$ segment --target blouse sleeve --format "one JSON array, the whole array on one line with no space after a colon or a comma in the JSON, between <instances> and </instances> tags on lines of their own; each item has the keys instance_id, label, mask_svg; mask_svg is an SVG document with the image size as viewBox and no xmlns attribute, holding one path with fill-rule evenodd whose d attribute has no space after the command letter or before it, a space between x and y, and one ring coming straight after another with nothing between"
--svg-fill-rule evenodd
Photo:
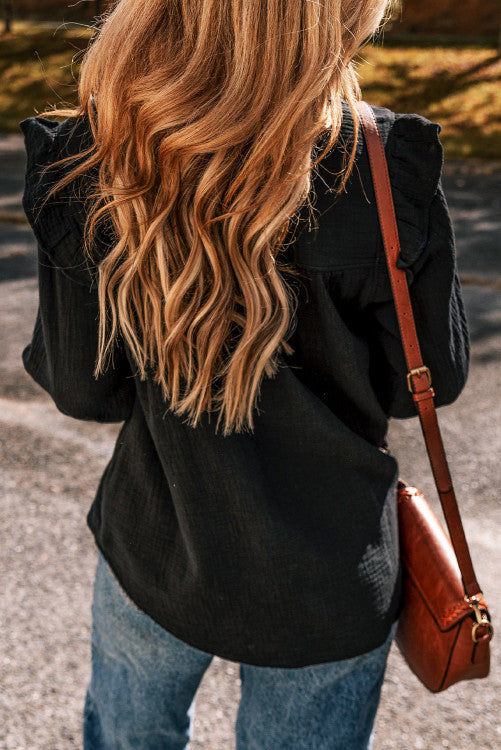
<instances>
[{"instance_id":1,"label":"blouse sleeve","mask_svg":"<svg viewBox=\"0 0 501 750\"><path fill-rule=\"evenodd\" d=\"M24 349L22 357L25 369L36 382L49 393L60 411L73 418L103 422L120 422L127 418L131 411L135 396L134 380L123 348L116 345L112 362L105 373L96 379L93 374L98 347L98 322L99 316L96 273L84 259L81 216L82 204L68 193L57 194L40 209L40 202L54 177L39 170L63 156L57 142L68 123L57 123L41 118L29 118L20 124L25 136L27 163L23 207L38 243L38 264L39 306L31 343Z\"/></svg>"},{"instance_id":2,"label":"blouse sleeve","mask_svg":"<svg viewBox=\"0 0 501 750\"><path fill-rule=\"evenodd\" d=\"M412 116L398 120L387 146L388 162L402 251L396 264L406 272L417 332L424 364L430 369L435 396L435 406L451 404L462 391L468 376L470 342L457 267L454 233L441 181L443 154L438 137L440 127L422 118ZM402 418L416 416L417 410L407 386L407 368L383 249L378 260L378 269L371 301L365 309L371 349L371 379L381 404L388 416Z\"/></svg>"}]
</instances>

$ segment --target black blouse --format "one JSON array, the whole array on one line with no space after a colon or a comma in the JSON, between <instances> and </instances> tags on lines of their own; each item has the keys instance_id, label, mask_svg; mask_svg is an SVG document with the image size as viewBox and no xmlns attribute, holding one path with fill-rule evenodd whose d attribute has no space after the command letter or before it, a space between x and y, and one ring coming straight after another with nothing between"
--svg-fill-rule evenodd
<instances>
[{"instance_id":1,"label":"black blouse","mask_svg":"<svg viewBox=\"0 0 501 750\"><path fill-rule=\"evenodd\" d=\"M38 242L40 304L32 341L22 353L25 370L50 394L59 410L76 419L124 423L86 519L96 542L130 599L163 627L192 646L230 660L271 667L297 667L355 656L381 645L399 612L401 588L395 492L398 469L395 457L381 450L390 417L412 417L416 410L406 384L406 369L385 261L365 145L361 134L355 169L344 194L337 198L327 191L341 165L341 148L337 145L314 171L312 190L316 223L301 222L288 252L302 276L297 281L297 326L290 339L294 354L281 357L279 374L263 381L254 432L221 437L207 414L196 429L168 410L153 379L140 380L126 346L116 349L112 368L97 380L92 375L97 349L97 271L84 260L81 239L86 207L71 186L37 211L37 202L60 172L60 167L40 175L40 168L82 148L91 136L83 118L56 123L40 117L22 121L28 159L23 205ZM385 108L373 108L384 137L402 247L399 263L408 275L423 356L432 373L437 405L449 404L459 395L468 374L469 341L456 266L454 237L440 180L443 158L438 125L414 114L396 115ZM354 129L346 106L340 140L348 141Z\"/></svg>"}]
</instances>

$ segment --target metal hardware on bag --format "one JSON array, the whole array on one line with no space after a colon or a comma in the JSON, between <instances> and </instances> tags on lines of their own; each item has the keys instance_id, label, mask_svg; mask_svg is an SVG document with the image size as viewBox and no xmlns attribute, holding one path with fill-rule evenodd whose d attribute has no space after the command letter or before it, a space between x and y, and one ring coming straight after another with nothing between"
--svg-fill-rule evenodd
<instances>
[{"instance_id":1,"label":"metal hardware on bag","mask_svg":"<svg viewBox=\"0 0 501 750\"><path fill-rule=\"evenodd\" d=\"M467 603L471 605L472 601L473 602L479 603L483 598L483 592L479 591L477 594L470 596L466 595L465 594L464 599Z\"/></svg>"},{"instance_id":2,"label":"metal hardware on bag","mask_svg":"<svg viewBox=\"0 0 501 750\"><path fill-rule=\"evenodd\" d=\"M475 636L479 627L484 627L488 629L488 634L492 637L494 634L494 629L485 612L481 611L479 607L479 603L483 596L482 592L479 593L470 597L465 594L464 599L474 610L477 621L472 628L472 639L474 643L478 643L480 640Z\"/></svg>"},{"instance_id":3,"label":"metal hardware on bag","mask_svg":"<svg viewBox=\"0 0 501 750\"><path fill-rule=\"evenodd\" d=\"M422 367L415 368L411 370L407 373L407 382L408 388L411 393L415 393L412 382L412 376L420 376L426 374L428 381L429 388L431 386L432 382L430 370L427 366L420 366Z\"/></svg>"}]
</instances>

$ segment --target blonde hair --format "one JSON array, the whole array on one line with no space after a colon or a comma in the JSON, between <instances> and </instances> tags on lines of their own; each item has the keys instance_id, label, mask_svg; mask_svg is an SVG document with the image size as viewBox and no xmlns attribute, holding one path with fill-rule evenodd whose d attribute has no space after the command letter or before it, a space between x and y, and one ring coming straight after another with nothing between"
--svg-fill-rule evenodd
<instances>
[{"instance_id":1,"label":"blonde hair","mask_svg":"<svg viewBox=\"0 0 501 750\"><path fill-rule=\"evenodd\" d=\"M332 148L340 132L343 96L351 108L360 94L353 58L380 25L388 0L148 0L119 0L106 16L84 56L79 79L77 109L50 110L43 115L88 116L94 144L78 155L78 163L48 195L95 166L93 202L85 226L85 249L91 255L91 239L99 222L111 218L114 238L110 252L98 263L99 337L95 377L105 370L118 335L126 342L143 380L149 369L173 412L188 416L189 425L197 425L203 412L216 410L225 432L254 430L253 416L263 376L273 377L278 370L278 355L294 351L286 341L293 329L296 300L284 276L295 271L282 257L287 232L310 191L312 170ZM355 115L355 138L337 189L343 188L353 166L359 124ZM320 135L326 135L325 147L316 159Z\"/></svg>"}]
</instances>

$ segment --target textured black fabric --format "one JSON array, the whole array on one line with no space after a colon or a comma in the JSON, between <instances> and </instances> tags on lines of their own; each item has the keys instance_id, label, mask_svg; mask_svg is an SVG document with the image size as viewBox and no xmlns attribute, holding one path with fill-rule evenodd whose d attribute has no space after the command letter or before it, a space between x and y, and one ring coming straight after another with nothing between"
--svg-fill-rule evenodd
<instances>
[{"instance_id":1,"label":"textured black fabric","mask_svg":"<svg viewBox=\"0 0 501 750\"><path fill-rule=\"evenodd\" d=\"M327 190L341 164L341 148L337 145L315 171L312 190L316 216L315 224L300 223L288 252L302 274L295 282L299 301L292 356L282 357L278 376L263 381L254 433L221 437L207 415L195 430L166 409L158 385L134 376L134 363L125 346L116 350L112 369L96 381L92 375L97 346L96 269L83 260L81 236L86 207L71 188L46 203L37 216L35 207L58 172L51 170L40 178L39 168L89 142L84 120L56 122L30 118L21 122L29 160L23 204L38 241L40 306L32 341L22 355L27 372L50 394L61 411L78 419L125 422L86 519L99 547L132 600L168 631L198 648L232 660L267 666L294 667L351 657L382 645L399 612L401 587L395 494L398 466L394 457L378 449L385 439L389 417L412 417L416 410L406 386L406 369L395 315L363 137L359 140L356 167L345 192L337 198ZM453 402L466 382L469 355L468 336L457 274L453 234L440 181L443 158L438 126L417 115L400 115L374 107L384 138L402 245L399 264L408 274L424 360L432 372L437 406ZM354 127L346 109L339 144L350 140Z\"/></svg>"}]
</instances>

